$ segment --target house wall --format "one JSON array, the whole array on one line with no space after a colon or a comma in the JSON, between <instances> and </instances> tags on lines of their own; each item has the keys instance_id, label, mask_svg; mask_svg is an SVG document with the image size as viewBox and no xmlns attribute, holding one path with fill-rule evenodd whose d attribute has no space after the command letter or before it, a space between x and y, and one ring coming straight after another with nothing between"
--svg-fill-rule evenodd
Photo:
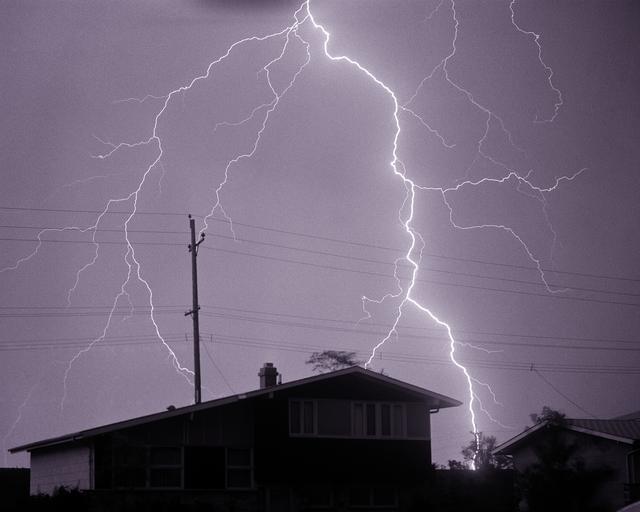
<instances>
[{"instance_id":1,"label":"house wall","mask_svg":"<svg viewBox=\"0 0 640 512\"><path fill-rule=\"evenodd\" d=\"M226 406L161 420L156 422L109 433L95 439L96 489L185 488L202 487L209 489L225 488L229 467L233 462L227 463L227 449L252 449L254 444L254 429L253 410L250 401L241 401ZM154 461L156 450L164 448L177 450L176 459ZM171 478L159 486L156 477L163 466L165 473L170 472ZM207 473L210 477L200 478L196 473Z\"/></svg>"},{"instance_id":2,"label":"house wall","mask_svg":"<svg viewBox=\"0 0 640 512\"><path fill-rule=\"evenodd\" d=\"M322 482L329 483L366 482L406 483L424 480L430 470L431 460L431 447L429 437L429 414L423 406L423 426L422 439L387 439L379 438L367 439L350 437L292 436L289 432L289 402L286 397L256 400L256 435L255 448L256 480L265 484Z\"/></svg>"},{"instance_id":3,"label":"house wall","mask_svg":"<svg viewBox=\"0 0 640 512\"><path fill-rule=\"evenodd\" d=\"M554 434L560 436L560 440L567 445L573 444L577 446L575 456L584 462L586 469L607 469L611 472L599 487L599 491L594 498L606 510L614 511L624 506L624 484L628 482L627 467L627 455L632 449L631 445L590 435L565 430ZM514 467L521 474L538 461L538 457L534 448L537 442L533 441L513 452ZM542 441L546 433L541 432L537 440Z\"/></svg>"},{"instance_id":4,"label":"house wall","mask_svg":"<svg viewBox=\"0 0 640 512\"><path fill-rule=\"evenodd\" d=\"M62 486L84 490L93 488L92 475L92 450L88 444L70 444L31 451L30 494L52 494L56 488Z\"/></svg>"}]
</instances>

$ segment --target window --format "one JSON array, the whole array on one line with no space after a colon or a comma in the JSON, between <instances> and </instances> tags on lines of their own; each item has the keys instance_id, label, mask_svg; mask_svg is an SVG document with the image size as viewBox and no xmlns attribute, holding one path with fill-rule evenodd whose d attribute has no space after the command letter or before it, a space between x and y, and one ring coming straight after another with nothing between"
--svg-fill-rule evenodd
<instances>
[{"instance_id":1,"label":"window","mask_svg":"<svg viewBox=\"0 0 640 512\"><path fill-rule=\"evenodd\" d=\"M378 437L397 438L406 437L405 426L405 407L401 404L396 404L372 402L354 402L352 405L352 437Z\"/></svg>"},{"instance_id":2,"label":"window","mask_svg":"<svg viewBox=\"0 0 640 512\"><path fill-rule=\"evenodd\" d=\"M363 411L365 406L361 403L355 403L353 406L353 437L359 437L363 436L364 432L364 413Z\"/></svg>"},{"instance_id":3,"label":"window","mask_svg":"<svg viewBox=\"0 0 640 512\"><path fill-rule=\"evenodd\" d=\"M290 403L290 434L301 434L301 429L300 425L301 423L301 416L300 401L293 401L293 399Z\"/></svg>"},{"instance_id":4,"label":"window","mask_svg":"<svg viewBox=\"0 0 640 512\"><path fill-rule=\"evenodd\" d=\"M185 448L185 489L249 489L253 487L253 457L251 448L232 448L205 446L190 446Z\"/></svg>"},{"instance_id":5,"label":"window","mask_svg":"<svg viewBox=\"0 0 640 512\"><path fill-rule=\"evenodd\" d=\"M404 419L405 415L404 414L402 405L396 403L393 407L393 431L397 437L404 436Z\"/></svg>"},{"instance_id":6,"label":"window","mask_svg":"<svg viewBox=\"0 0 640 512\"><path fill-rule=\"evenodd\" d=\"M319 485L315 485L311 486L307 486L301 489L300 494L302 509L323 509L332 508L333 504L333 494L331 489L329 486Z\"/></svg>"},{"instance_id":7,"label":"window","mask_svg":"<svg viewBox=\"0 0 640 512\"><path fill-rule=\"evenodd\" d=\"M149 486L156 488L178 488L182 487L182 450L178 447L150 447L149 452Z\"/></svg>"},{"instance_id":8,"label":"window","mask_svg":"<svg viewBox=\"0 0 640 512\"><path fill-rule=\"evenodd\" d=\"M138 488L146 486L146 476L147 452L146 447L142 446L123 445L115 447L113 452L114 460L114 486L118 488Z\"/></svg>"},{"instance_id":9,"label":"window","mask_svg":"<svg viewBox=\"0 0 640 512\"><path fill-rule=\"evenodd\" d=\"M251 449L245 448L227 448L226 468L227 474L227 483L226 487L232 489L244 489L251 488L253 484L252 473L252 454Z\"/></svg>"},{"instance_id":10,"label":"window","mask_svg":"<svg viewBox=\"0 0 640 512\"><path fill-rule=\"evenodd\" d=\"M289 433L295 435L314 435L317 433L316 420L316 415L317 405L315 401L311 400L291 400L289 403Z\"/></svg>"},{"instance_id":11,"label":"window","mask_svg":"<svg viewBox=\"0 0 640 512\"><path fill-rule=\"evenodd\" d=\"M368 403L366 406L366 436L375 436L377 432L376 423L376 404Z\"/></svg>"},{"instance_id":12,"label":"window","mask_svg":"<svg viewBox=\"0 0 640 512\"><path fill-rule=\"evenodd\" d=\"M185 488L190 489L224 489L226 484L226 451L224 447L201 446L186 446L184 455L185 459L184 470Z\"/></svg>"},{"instance_id":13,"label":"window","mask_svg":"<svg viewBox=\"0 0 640 512\"><path fill-rule=\"evenodd\" d=\"M380 422L381 430L380 432L382 436L391 436L391 404L380 404Z\"/></svg>"},{"instance_id":14,"label":"window","mask_svg":"<svg viewBox=\"0 0 640 512\"><path fill-rule=\"evenodd\" d=\"M183 476L182 447L127 445L113 446L113 487L118 488L181 488L183 484Z\"/></svg>"},{"instance_id":15,"label":"window","mask_svg":"<svg viewBox=\"0 0 640 512\"><path fill-rule=\"evenodd\" d=\"M349 489L349 505L354 508L393 508L398 506L398 495L396 487L386 486L356 486Z\"/></svg>"}]
</instances>

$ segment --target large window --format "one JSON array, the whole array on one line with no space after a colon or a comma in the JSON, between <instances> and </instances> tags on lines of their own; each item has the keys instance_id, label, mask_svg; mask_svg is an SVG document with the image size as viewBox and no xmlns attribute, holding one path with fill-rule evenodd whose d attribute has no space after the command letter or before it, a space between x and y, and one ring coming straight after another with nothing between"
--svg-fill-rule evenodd
<instances>
[{"instance_id":1,"label":"large window","mask_svg":"<svg viewBox=\"0 0 640 512\"><path fill-rule=\"evenodd\" d=\"M406 437L405 420L405 407L401 404L370 402L354 402L352 405L352 436L357 437L378 437L399 438Z\"/></svg>"},{"instance_id":2,"label":"large window","mask_svg":"<svg viewBox=\"0 0 640 512\"><path fill-rule=\"evenodd\" d=\"M149 486L155 488L182 488L182 450L178 447L150 447L149 452Z\"/></svg>"},{"instance_id":3,"label":"large window","mask_svg":"<svg viewBox=\"0 0 640 512\"><path fill-rule=\"evenodd\" d=\"M147 448L144 446L136 446L123 444L113 448L113 479L114 487L119 488L138 488L147 486Z\"/></svg>"},{"instance_id":4,"label":"large window","mask_svg":"<svg viewBox=\"0 0 640 512\"><path fill-rule=\"evenodd\" d=\"M333 495L331 487L324 485L310 485L302 488L299 492L300 504L303 510L314 510L333 509Z\"/></svg>"},{"instance_id":5,"label":"large window","mask_svg":"<svg viewBox=\"0 0 640 512\"><path fill-rule=\"evenodd\" d=\"M250 449L240 448L227 448L226 471L226 487L232 489L244 489L251 488L253 483L252 472L252 453Z\"/></svg>"},{"instance_id":6,"label":"large window","mask_svg":"<svg viewBox=\"0 0 640 512\"><path fill-rule=\"evenodd\" d=\"M253 487L253 456L251 448L197 446L185 447L185 487L189 489L248 489Z\"/></svg>"},{"instance_id":7,"label":"large window","mask_svg":"<svg viewBox=\"0 0 640 512\"><path fill-rule=\"evenodd\" d=\"M291 399L289 403L289 433L293 436L307 436L404 439L429 439L429 423L428 412L422 403L410 403L338 400L334 399Z\"/></svg>"},{"instance_id":8,"label":"large window","mask_svg":"<svg viewBox=\"0 0 640 512\"><path fill-rule=\"evenodd\" d=\"M367 509L376 508L395 508L398 504L398 497L397 488L390 486L355 486L350 489L349 494L349 505L353 508L363 508Z\"/></svg>"},{"instance_id":9,"label":"large window","mask_svg":"<svg viewBox=\"0 0 640 512\"><path fill-rule=\"evenodd\" d=\"M297 435L314 435L317 433L316 418L316 410L317 408L315 400L291 400L289 403L289 428L290 434Z\"/></svg>"}]
</instances>

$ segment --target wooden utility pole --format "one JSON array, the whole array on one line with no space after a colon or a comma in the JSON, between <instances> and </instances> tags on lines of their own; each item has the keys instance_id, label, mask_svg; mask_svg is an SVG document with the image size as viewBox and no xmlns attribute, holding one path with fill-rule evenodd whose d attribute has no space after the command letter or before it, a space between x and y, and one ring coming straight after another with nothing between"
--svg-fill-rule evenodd
<instances>
[{"instance_id":1,"label":"wooden utility pole","mask_svg":"<svg viewBox=\"0 0 640 512\"><path fill-rule=\"evenodd\" d=\"M205 233L201 234L200 239L196 244L195 231L195 221L189 213L189 221L191 233L191 242L189 246L189 252L191 252L192 272L192 289L193 301L192 310L186 313L184 316L191 315L193 322L194 361L194 373L195 403L198 404L201 402L201 386L200 363L199 325L199 310L198 299L197 276L197 259L198 246L204 241Z\"/></svg>"}]
</instances>

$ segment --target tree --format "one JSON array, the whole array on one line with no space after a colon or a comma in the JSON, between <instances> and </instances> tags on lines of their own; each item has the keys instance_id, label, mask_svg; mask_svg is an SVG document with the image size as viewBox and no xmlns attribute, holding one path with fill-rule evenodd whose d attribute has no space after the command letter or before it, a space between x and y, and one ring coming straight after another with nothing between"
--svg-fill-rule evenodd
<instances>
[{"instance_id":1,"label":"tree","mask_svg":"<svg viewBox=\"0 0 640 512\"><path fill-rule=\"evenodd\" d=\"M533 413L529 415L532 422L535 425L545 422L549 422L550 425L557 426L561 426L566 424L565 414L553 409L545 405L542 409L541 413Z\"/></svg>"},{"instance_id":2,"label":"tree","mask_svg":"<svg viewBox=\"0 0 640 512\"><path fill-rule=\"evenodd\" d=\"M469 444L463 447L462 452L465 461L470 466L482 471L490 469L510 469L512 466L511 461L507 456L501 455L496 455L492 452L496 446L496 440L495 436L485 436L482 432L478 432L470 442Z\"/></svg>"},{"instance_id":3,"label":"tree","mask_svg":"<svg viewBox=\"0 0 640 512\"><path fill-rule=\"evenodd\" d=\"M552 512L556 511L569 512L582 512L600 510L591 503L600 485L610 474L612 469L605 467L589 467L579 455L579 445L567 436L563 428L566 423L565 415L557 411L545 406L540 414L535 413L530 415L532 422L536 425L546 423L541 432L537 433L539 437L533 448L536 459L519 477L518 481L521 494L530 512Z\"/></svg>"},{"instance_id":4,"label":"tree","mask_svg":"<svg viewBox=\"0 0 640 512\"><path fill-rule=\"evenodd\" d=\"M356 352L328 350L320 352L314 352L304 363L313 365L313 371L323 372L326 371L332 371L361 364L363 361L356 359Z\"/></svg>"},{"instance_id":5,"label":"tree","mask_svg":"<svg viewBox=\"0 0 640 512\"><path fill-rule=\"evenodd\" d=\"M468 470L469 468L462 462L453 459L449 459L446 467L450 470Z\"/></svg>"}]
</instances>

